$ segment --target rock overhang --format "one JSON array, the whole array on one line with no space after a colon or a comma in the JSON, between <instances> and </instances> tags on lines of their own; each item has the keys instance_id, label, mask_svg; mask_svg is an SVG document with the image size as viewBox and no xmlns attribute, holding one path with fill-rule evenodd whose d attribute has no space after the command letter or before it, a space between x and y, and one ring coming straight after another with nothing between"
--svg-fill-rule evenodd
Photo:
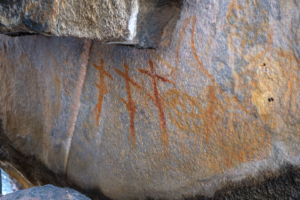
<instances>
[{"instance_id":1,"label":"rock overhang","mask_svg":"<svg viewBox=\"0 0 300 200\"><path fill-rule=\"evenodd\" d=\"M31 34L41 34L49 36L73 36L83 38L87 38L107 43L135 46L139 48L156 48L158 47L165 29L167 27L174 29L177 19L179 19L182 2L181 0L116 0L112 1L100 0L94 0L90 1L84 0L80 1L64 0L4 0L0 2L0 33L12 36L17 36Z\"/></svg>"}]
</instances>

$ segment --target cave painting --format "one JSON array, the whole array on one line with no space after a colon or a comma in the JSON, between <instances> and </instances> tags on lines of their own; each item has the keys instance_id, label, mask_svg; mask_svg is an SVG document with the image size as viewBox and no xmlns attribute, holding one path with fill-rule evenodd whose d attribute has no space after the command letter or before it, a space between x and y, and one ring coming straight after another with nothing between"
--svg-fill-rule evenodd
<instances>
[{"instance_id":1,"label":"cave painting","mask_svg":"<svg viewBox=\"0 0 300 200\"><path fill-rule=\"evenodd\" d=\"M182 26L177 46L173 51L176 55L174 64L170 64L159 51L150 51L151 59L145 68L143 67L130 68L125 63L123 70L114 69L126 84L127 98L119 98L119 103L126 106L126 113L128 110L129 132L129 145L137 146L136 134L141 134L137 120L139 113L136 108L142 108L146 110L145 114L149 121L157 123L161 144L172 147L170 151L172 157L175 148L180 153L178 160L172 158L178 167L183 165L182 157L187 162L195 162L195 154L201 162L197 163L205 170L204 174L208 177L214 174L239 165L246 162L265 159L270 155L273 137L280 137L281 141L294 140L299 141L299 131L289 134L284 134L286 129L283 125L288 125L296 130L300 130L297 124L300 120L296 112L300 104L297 100L300 82L295 73L299 72L299 61L293 51L287 51L274 47L272 39L273 27L264 21L259 22L256 27L244 20L244 15L240 12L248 12L250 8L240 7L232 1L231 10L227 13L226 34L229 58L227 62L219 65L228 65L231 73L229 78L230 82L221 83L216 77L216 72L212 70L205 59L213 50L211 40L207 40L206 49L202 50L199 45L205 43L197 33L199 29L196 16L187 18ZM204 79L205 85L196 85L195 89L200 89L192 95L184 88L187 84L180 82L190 77ZM184 50L190 59L186 59L190 68L196 73L190 74L182 72L181 68L186 66L179 66L179 56L183 47L190 48ZM246 61L239 66L235 62L236 56ZM265 43L259 43L258 38L262 35L267 36ZM247 37L247 32L257 33L251 41ZM151 103L141 103L140 92L147 95L141 95ZM158 64L163 70L166 74L158 73ZM143 84L143 80L150 84L146 89ZM237 52L236 39L241 45ZM140 145L144 145L143 137L138 137L141 141ZM230 23L231 18L240 23ZM154 109L154 116L149 112ZM176 87L172 81L176 80ZM265 14L261 9L261 15ZM238 12L234 11L235 6ZM150 131L145 134L152 134ZM286 88L285 92L281 88Z\"/></svg>"},{"instance_id":2,"label":"cave painting","mask_svg":"<svg viewBox=\"0 0 300 200\"><path fill-rule=\"evenodd\" d=\"M132 87L136 88L150 99L158 110L158 117L161 133L161 141L162 145L169 146L169 132L167 128L167 118L172 126L177 127L176 131L171 133L180 135L182 146L181 151L189 154L189 148L184 147L184 138L189 138L194 137L194 150L199 149L199 155L203 161L203 165L215 172L221 172L225 167L232 167L255 158L261 159L266 157L270 144L270 135L265 132L265 124L262 118L255 119L251 116L260 116L255 107L250 101L244 102L239 101L236 95L228 95L204 66L196 50L194 38L195 36L196 17L191 17L186 22L183 28L186 29L191 25L191 37L190 41L191 49L195 64L193 66L197 69L200 74L205 75L211 83L204 87L202 93L197 96L191 96L181 89L175 87L175 83L167 78L156 73L153 62L149 60L150 69L136 69L145 77L151 78L152 88L152 92L149 92L135 81L129 76L129 67L125 62L124 67L124 72L114 67L114 69L118 75L125 79L126 84L127 100L120 98L124 105L125 104L129 114L130 119L129 124L129 142L135 149L137 146L135 128L135 119L137 112L137 106L133 99ZM100 66L95 67L100 71L100 85L96 84L99 89L99 103L96 105L100 114L103 97L107 92L104 80L104 75L113 80L113 79L103 68L104 64L102 59ZM174 85L174 87L164 92L159 92L158 82ZM164 65L172 70L175 79L180 72L169 64L164 61ZM250 123L242 123L246 121ZM218 165L213 163L219 163Z\"/></svg>"},{"instance_id":3,"label":"cave painting","mask_svg":"<svg viewBox=\"0 0 300 200\"><path fill-rule=\"evenodd\" d=\"M132 99L130 83L134 86L140 89L142 89L142 87L132 80L129 76L129 68L127 64L125 62L124 67L124 73L119 70L115 68L115 71L121 76L125 79L126 83L126 88L128 99L127 103L122 97L121 99L122 101L126 106L130 116L129 133L129 140L134 147L136 148L137 144L136 144L135 125L134 118L135 120L135 114L137 111L136 105Z\"/></svg>"},{"instance_id":4,"label":"cave painting","mask_svg":"<svg viewBox=\"0 0 300 200\"><path fill-rule=\"evenodd\" d=\"M184 138L191 138L190 134L194 134L195 140L194 149L204 149L201 155L203 163L207 167L219 172L223 171L224 167L232 167L244 162L256 159L262 159L266 157L269 151L270 145L270 135L265 132L266 123L261 117L252 103L248 101L243 102L239 101L236 95L229 95L223 91L221 87L215 79L203 65L199 56L196 50L194 38L195 36L196 17L191 17L186 20L183 29L187 29L190 23L192 32L190 41L192 53L196 64L194 65L201 74L206 76L212 83L205 87L200 96L190 96L184 91L175 88L168 91L163 94L165 99L165 104L169 119L178 129L177 133L181 135L181 140L183 144ZM189 153L189 148L184 148L184 143L181 152ZM253 115L260 116L256 119L252 118ZM238 74L235 80L240 80ZM180 32L184 34L184 30ZM243 123L247 121L250 123ZM216 154L213 152L219 152Z\"/></svg>"},{"instance_id":5,"label":"cave painting","mask_svg":"<svg viewBox=\"0 0 300 200\"><path fill-rule=\"evenodd\" d=\"M97 123L99 126L99 119L101 114L103 99L104 99L104 95L108 93L104 78L105 76L113 80L113 78L108 72L104 70L104 60L102 59L100 60L100 64L99 66L93 63L92 64L99 72L100 83L98 85L95 81L95 86L97 87L99 91L98 102L95 108L97 111L97 116L96 121L97 119Z\"/></svg>"},{"instance_id":6,"label":"cave painting","mask_svg":"<svg viewBox=\"0 0 300 200\"><path fill-rule=\"evenodd\" d=\"M150 71L145 70L141 69L138 69L139 72L148 76L151 77L153 86L153 90L154 96L149 94L150 99L153 101L155 105L158 109L159 113L159 117L161 133L161 140L162 144L164 144L168 145L168 133L166 123L164 108L164 101L159 92L157 84L157 80L175 85L174 82L156 74L156 73L153 66L153 63L150 59L149 63L150 67Z\"/></svg>"},{"instance_id":7,"label":"cave painting","mask_svg":"<svg viewBox=\"0 0 300 200\"><path fill-rule=\"evenodd\" d=\"M115 71L126 80L126 89L128 97L127 103L122 97L121 99L122 101L126 106L130 116L129 133L129 140L134 147L136 148L137 144L136 145L135 124L134 126L135 115L137 111L137 108L135 103L132 99L131 89L130 84L131 84L140 90L145 92L147 95L153 102L158 109L159 114L159 118L161 133L161 141L163 145L167 145L168 147L168 134L165 116L164 107L164 101L159 92L157 84L157 80L175 85L174 82L156 74L154 68L153 63L150 59L149 63L150 67L150 71L145 70L141 69L138 69L139 72L148 76L152 79L153 88L153 92L154 94L152 95L148 93L138 84L132 80L129 76L129 68L127 64L125 62L124 67L125 72L124 73L119 70L115 68Z\"/></svg>"}]
</instances>

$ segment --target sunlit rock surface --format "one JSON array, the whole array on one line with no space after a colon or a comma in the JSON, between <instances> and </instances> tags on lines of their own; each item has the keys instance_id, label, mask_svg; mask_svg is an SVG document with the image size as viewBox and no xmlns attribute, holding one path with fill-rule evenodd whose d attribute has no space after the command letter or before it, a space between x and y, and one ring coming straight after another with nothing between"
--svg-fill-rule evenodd
<instances>
[{"instance_id":1,"label":"sunlit rock surface","mask_svg":"<svg viewBox=\"0 0 300 200\"><path fill-rule=\"evenodd\" d=\"M62 37L29 36L14 38L1 35L0 54L0 116L2 123L0 146L0 165L5 165L17 174L21 173L32 186L49 183L76 188L93 199L105 197L113 199L180 199L197 195L212 197L217 190L247 178L262 180L261 173L272 178L287 164L296 167L300 165L300 91L299 84L300 72L300 9L297 1L250 1L242 0L206 1L184 0L180 18L174 30L166 28L158 49L142 49L104 44L93 40Z\"/></svg>"},{"instance_id":2,"label":"sunlit rock surface","mask_svg":"<svg viewBox=\"0 0 300 200\"><path fill-rule=\"evenodd\" d=\"M4 171L0 169L1 171L2 190L2 195L10 194L11 193L15 192L19 190L16 184L16 180L11 177Z\"/></svg>"},{"instance_id":3,"label":"sunlit rock surface","mask_svg":"<svg viewBox=\"0 0 300 200\"><path fill-rule=\"evenodd\" d=\"M29 189L23 190L22 190L0 197L1 200L17 200L15 199L22 200L33 200L31 199L38 200L90 200L90 199L76 191L68 188L60 188L50 185L45 185L47 186L35 187Z\"/></svg>"}]
</instances>

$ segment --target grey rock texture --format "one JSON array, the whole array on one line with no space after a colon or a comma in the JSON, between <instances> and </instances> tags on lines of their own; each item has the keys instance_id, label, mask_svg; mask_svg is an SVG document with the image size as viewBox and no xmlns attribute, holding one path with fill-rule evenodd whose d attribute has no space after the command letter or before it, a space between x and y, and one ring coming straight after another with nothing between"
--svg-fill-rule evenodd
<instances>
[{"instance_id":1,"label":"grey rock texture","mask_svg":"<svg viewBox=\"0 0 300 200\"><path fill-rule=\"evenodd\" d=\"M103 41L116 41L125 40L125 38L129 38L131 34L129 28L129 24L130 18L137 6L137 0L116 0L112 1L102 0L95 0L89 1L85 0L81 1L63 0L59 1L59 11L57 19L57 28L56 35L65 35L82 37L94 39L98 38Z\"/></svg>"},{"instance_id":2,"label":"grey rock texture","mask_svg":"<svg viewBox=\"0 0 300 200\"><path fill-rule=\"evenodd\" d=\"M11 194L6 195L0 198L2 200L17 200L15 199L22 200L72 200L89 200L91 199L76 191L68 188L61 188L50 185L45 185L47 186L34 187L29 189L23 190L18 191Z\"/></svg>"},{"instance_id":3,"label":"grey rock texture","mask_svg":"<svg viewBox=\"0 0 300 200\"><path fill-rule=\"evenodd\" d=\"M74 36L83 38L96 39L103 42L112 42L118 44L134 45L139 47L148 48L156 48L161 40L162 35L166 27L173 28L179 16L181 7L180 1L162 0L149 0L145 1L135 0L83 0L79 1L67 0L5 0L0 2L0 33L4 33L10 35L19 35L31 33L40 33L45 35L68 36Z\"/></svg>"},{"instance_id":4,"label":"grey rock texture","mask_svg":"<svg viewBox=\"0 0 300 200\"><path fill-rule=\"evenodd\" d=\"M0 146L0 166L25 179L28 186L52 183L69 186L99 199L105 196L112 199L180 199L197 195L211 197L231 182L238 184L242 180L249 177L260 180L261 173L270 174L271 178L285 165L300 166L300 72L300 6L297 1L241 0L208 1L185 0L175 29L164 29L158 49L139 49L127 46L118 46L93 40L63 37L26 36L16 38L0 35L0 117L2 122Z\"/></svg>"},{"instance_id":5,"label":"grey rock texture","mask_svg":"<svg viewBox=\"0 0 300 200\"><path fill-rule=\"evenodd\" d=\"M80 105L80 93L85 75L86 65L88 61L91 40L82 40L74 38L65 38L61 37L57 38L36 37L26 38L20 37L15 39L13 43L9 42L4 44L3 48L7 53L15 51L10 59L2 54L1 69L4 70L0 74L2 82L0 91L3 95L0 101L1 106L11 108L2 119L5 125L11 124L7 128L14 132L19 133L9 139L15 141L17 145L21 147L20 151L28 155L34 155L39 159L46 158L47 167L57 173L63 173L67 160L61 158L67 156L71 140L77 115L75 107ZM28 101L24 99L21 104L17 103L17 107L8 105L13 102L14 95L27 98L28 96ZM26 82L17 82L5 75L14 74L13 70L17 73L18 79ZM20 120L14 117L13 122L11 116L16 114L23 118ZM49 120L49 124L40 123L40 121ZM34 140L28 139L25 135L35 138ZM9 90L17 90L13 95ZM30 98L36 99L34 104ZM45 136L42 132L48 132ZM36 132L36 136L31 134ZM50 116L56 116L55 119ZM28 66L36 66L33 68ZM37 81L40 78L41 82ZM73 68L75 64L77 67Z\"/></svg>"},{"instance_id":6,"label":"grey rock texture","mask_svg":"<svg viewBox=\"0 0 300 200\"><path fill-rule=\"evenodd\" d=\"M35 1L27 0L5 0L0 2L0 25L1 23L0 30L1 32L10 35L15 35L27 33L35 33L39 32L43 33L47 35L51 35L55 33L56 25L56 17L58 9L58 2L55 0L45 0L41 1L33 0Z\"/></svg>"}]
</instances>

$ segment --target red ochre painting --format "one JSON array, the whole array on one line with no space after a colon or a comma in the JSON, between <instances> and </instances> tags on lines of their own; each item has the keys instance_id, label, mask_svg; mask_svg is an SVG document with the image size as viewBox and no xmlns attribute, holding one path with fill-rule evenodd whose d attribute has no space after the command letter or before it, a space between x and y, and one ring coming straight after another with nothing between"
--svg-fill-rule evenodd
<instances>
[{"instance_id":1,"label":"red ochre painting","mask_svg":"<svg viewBox=\"0 0 300 200\"><path fill-rule=\"evenodd\" d=\"M194 58L196 70L209 79L210 84L204 87L203 92L200 96L191 96L181 89L177 88L174 80L178 75L178 68L174 67L157 55L153 55L167 67L171 69L172 78L167 78L156 73L155 64L152 60L149 60L149 69L143 69L137 68L143 79L150 78L152 83L152 91L149 91L133 80L129 75L130 68L125 62L124 67L124 71L114 68L115 72L125 80L126 85L127 99L121 98L122 101L129 113L129 142L136 150L137 146L135 127L135 119L137 112L137 106L133 99L132 86L148 96L157 109L159 125L161 133L161 144L164 146L169 146L169 132L167 127L167 123L176 127L182 144L185 137L194 137L196 147L200 145L208 151L201 156L203 161L209 165L215 162L221 163L218 165L211 165L214 171L222 171L224 166L231 167L241 163L255 159L262 159L267 157L271 143L270 134L264 131L268 124L266 116L257 111L258 105L253 101L240 102L236 96L228 96L222 89L215 79L203 65L199 56L196 50L194 38L195 36L196 17L191 17L185 21L181 35L184 35L187 28L191 25L191 37L190 41L191 51ZM104 75L113 81L113 77L108 72L104 70L104 63L101 58L100 66L93 64L100 74L100 84L95 84L99 91L99 99L96 106L97 112L97 122L98 124L104 95L108 93L104 80ZM158 81L173 87L162 93L161 93L158 86ZM258 119L253 119L254 114L260 116ZM211 154L208 152L220 152L217 154ZM238 78L244 74L234 75ZM175 52L179 53L179 46ZM183 151L188 149L183 147ZM250 83L255 86L254 82ZM180 41L177 45L180 46Z\"/></svg>"},{"instance_id":2,"label":"red ochre painting","mask_svg":"<svg viewBox=\"0 0 300 200\"><path fill-rule=\"evenodd\" d=\"M113 77L106 71L105 71L104 67L104 63L103 59L100 60L100 64L99 66L93 63L92 64L99 72L100 83L99 84L95 82L95 86L98 88L99 92L98 102L95 108L97 112L97 118L96 116L97 124L99 124L99 120L101 113L104 96L104 95L108 93L106 84L105 83L104 78L106 75L109 79L113 80Z\"/></svg>"}]
</instances>

